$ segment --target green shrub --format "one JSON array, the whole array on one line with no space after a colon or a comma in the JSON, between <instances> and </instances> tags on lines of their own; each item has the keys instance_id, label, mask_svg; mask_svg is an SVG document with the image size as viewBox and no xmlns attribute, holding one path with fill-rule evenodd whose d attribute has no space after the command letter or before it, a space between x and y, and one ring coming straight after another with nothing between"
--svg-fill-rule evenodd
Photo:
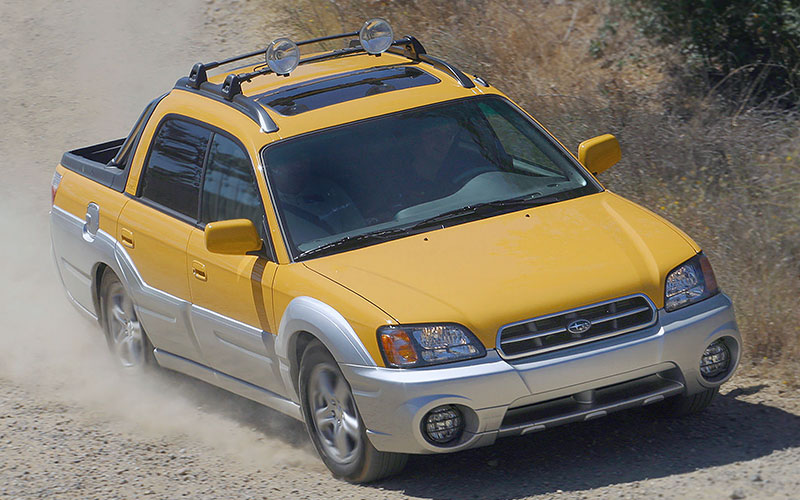
<instances>
[{"instance_id":1,"label":"green shrub","mask_svg":"<svg viewBox=\"0 0 800 500\"><path fill-rule=\"evenodd\" d=\"M666 43L678 46L686 56L690 68L705 78L708 88L718 90L741 106L765 105L796 106L800 100L800 4L795 0L618 0L644 33Z\"/></svg>"}]
</instances>

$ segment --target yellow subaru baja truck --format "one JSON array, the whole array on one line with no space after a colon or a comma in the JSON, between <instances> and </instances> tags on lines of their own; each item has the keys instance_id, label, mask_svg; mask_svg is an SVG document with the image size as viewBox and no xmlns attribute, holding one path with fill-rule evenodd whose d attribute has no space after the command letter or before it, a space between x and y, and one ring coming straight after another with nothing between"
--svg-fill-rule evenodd
<instances>
[{"instance_id":1,"label":"yellow subaru baja truck","mask_svg":"<svg viewBox=\"0 0 800 500\"><path fill-rule=\"evenodd\" d=\"M454 452L629 408L653 405L666 413L683 414L705 409L740 361L741 342L730 299L720 292L711 267L698 245L669 222L603 188L594 176L620 160L620 147L610 134L581 143L577 159L524 110L490 84L430 55L414 37L395 39L388 22L373 18L358 31L296 43L283 37L269 44L264 62L209 76L209 70L259 55L260 51L196 66L172 90L148 104L127 138L65 153L52 181L51 233L57 268L70 301L103 327L110 350L124 367L136 371L153 364L198 378L303 420L319 455L335 476L358 483L400 472L409 454ZM301 56L298 46L334 39L346 39L343 49Z\"/></svg>"}]
</instances>

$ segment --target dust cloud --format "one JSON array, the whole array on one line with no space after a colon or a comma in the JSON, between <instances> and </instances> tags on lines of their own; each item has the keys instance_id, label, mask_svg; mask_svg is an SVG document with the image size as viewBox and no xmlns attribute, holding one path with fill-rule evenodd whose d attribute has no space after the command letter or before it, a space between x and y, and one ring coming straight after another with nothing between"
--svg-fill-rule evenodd
<instances>
[{"instance_id":1,"label":"dust cloud","mask_svg":"<svg viewBox=\"0 0 800 500\"><path fill-rule=\"evenodd\" d=\"M63 151L124 136L145 103L171 86L197 58L209 55L208 47L199 46L193 34L204 32L203 3L182 0L178 2L108 3L103 0L53 3L40 0L10 0L0 5L0 17L8 21L0 36L0 60L8 75L37 75L33 78L9 78L0 97L4 117L0 124L0 387L4 380L22 386L44 400L64 402L78 418L108 424L146 439L165 439L212 448L253 466L318 464L300 423L273 411L191 379L162 371L138 380L130 377L113 364L99 326L81 315L68 303L53 262L48 226L49 188L53 170Z\"/></svg>"}]
</instances>

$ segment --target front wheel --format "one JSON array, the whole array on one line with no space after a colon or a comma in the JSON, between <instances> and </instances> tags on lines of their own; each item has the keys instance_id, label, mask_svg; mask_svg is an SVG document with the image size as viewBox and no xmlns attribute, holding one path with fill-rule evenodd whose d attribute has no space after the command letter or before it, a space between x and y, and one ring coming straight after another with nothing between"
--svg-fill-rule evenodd
<instances>
[{"instance_id":1,"label":"front wheel","mask_svg":"<svg viewBox=\"0 0 800 500\"><path fill-rule=\"evenodd\" d=\"M320 457L335 477L356 483L365 483L395 474L402 470L407 460L407 455L381 452L375 449L366 437L366 430L358 412L350 387L334 359L321 343L313 341L302 355L299 384L303 416L311 439Z\"/></svg>"}]
</instances>

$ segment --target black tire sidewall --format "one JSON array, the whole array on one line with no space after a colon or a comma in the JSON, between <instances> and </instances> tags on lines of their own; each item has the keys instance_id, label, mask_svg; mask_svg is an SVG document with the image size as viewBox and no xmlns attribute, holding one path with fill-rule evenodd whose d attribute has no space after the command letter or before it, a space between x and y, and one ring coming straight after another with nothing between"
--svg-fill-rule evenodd
<instances>
[{"instance_id":1,"label":"black tire sidewall","mask_svg":"<svg viewBox=\"0 0 800 500\"><path fill-rule=\"evenodd\" d=\"M698 413L709 407L718 394L719 387L707 389L692 395L681 395L669 398L655 407L660 415L670 418L679 418Z\"/></svg>"}]
</instances>

